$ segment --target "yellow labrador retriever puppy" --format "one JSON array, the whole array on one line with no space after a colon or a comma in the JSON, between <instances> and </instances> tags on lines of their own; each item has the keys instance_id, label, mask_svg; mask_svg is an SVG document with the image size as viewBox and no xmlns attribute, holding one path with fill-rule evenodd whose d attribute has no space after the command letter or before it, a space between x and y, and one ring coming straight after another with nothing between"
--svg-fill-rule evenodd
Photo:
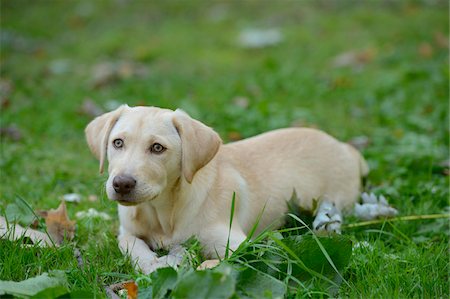
<instances>
[{"instance_id":1,"label":"yellow labrador retriever puppy","mask_svg":"<svg viewBox=\"0 0 450 299\"><path fill-rule=\"evenodd\" d=\"M259 231L273 223L282 224L282 216L287 210L287 202L295 189L301 208L312 209L314 199L318 199L321 203L314 226L318 230L330 230L339 231L342 210L352 208L359 197L361 176L367 175L368 166L357 150L318 130L303 128L280 129L241 141L223 145L220 137L214 130L179 110L175 111L153 107L135 107L121 106L116 110L97 117L86 127L87 142L92 152L100 161L100 172L108 159L109 178L106 183L107 194L110 199L118 202L120 223L119 246L122 251L129 254L143 272L148 273L165 264L175 264L174 257L179 257L180 245L193 235L203 244L205 256L212 258L224 256L228 237L232 197L235 192L235 212L230 234L230 249L236 249L254 225L259 214L263 213L258 226ZM158 248L172 249L167 257L160 258L152 251Z\"/></svg>"}]
</instances>

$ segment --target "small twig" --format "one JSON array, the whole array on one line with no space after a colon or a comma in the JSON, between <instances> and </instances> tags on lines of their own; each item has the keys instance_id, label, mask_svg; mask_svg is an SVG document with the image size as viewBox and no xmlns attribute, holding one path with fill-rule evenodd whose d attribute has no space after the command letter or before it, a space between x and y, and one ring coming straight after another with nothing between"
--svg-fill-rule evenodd
<instances>
[{"instance_id":1,"label":"small twig","mask_svg":"<svg viewBox=\"0 0 450 299\"><path fill-rule=\"evenodd\" d=\"M83 259L81 253L79 249L75 247L73 251L74 253L74 257L76 258L77 262L79 268L82 269L84 268L84 264Z\"/></svg>"},{"instance_id":2,"label":"small twig","mask_svg":"<svg viewBox=\"0 0 450 299\"><path fill-rule=\"evenodd\" d=\"M437 214L419 215L401 216L403 217L387 218L374 220L344 225L343 226L344 229L349 228L353 228L358 227L367 226L375 224L381 224L387 222L409 221L414 220L438 219L446 218L450 218L450 213L448 214Z\"/></svg>"},{"instance_id":3,"label":"small twig","mask_svg":"<svg viewBox=\"0 0 450 299\"><path fill-rule=\"evenodd\" d=\"M110 287L106 286L104 288L105 291L107 296L112 299L120 299L120 298Z\"/></svg>"}]
</instances>

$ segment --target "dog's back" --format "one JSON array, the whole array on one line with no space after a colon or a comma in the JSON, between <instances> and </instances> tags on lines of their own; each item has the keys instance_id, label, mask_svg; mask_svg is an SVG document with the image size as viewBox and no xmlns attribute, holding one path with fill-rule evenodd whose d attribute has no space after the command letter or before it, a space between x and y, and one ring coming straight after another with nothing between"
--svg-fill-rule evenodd
<instances>
[{"instance_id":1,"label":"dog's back","mask_svg":"<svg viewBox=\"0 0 450 299\"><path fill-rule=\"evenodd\" d=\"M313 209L313 200L327 200L335 204L338 209L345 209L352 208L358 197L360 189L361 176L366 175L368 171L367 165L358 151L347 144L340 142L329 135L319 130L304 128L291 128L272 131L245 140L227 144L219 151L219 155L228 156L228 162L233 164L240 172L247 183L249 190L249 208L256 212L264 209L264 215L262 221L262 226L269 224L287 210L287 205L282 204L283 200L290 200L294 189L299 199L299 205L304 209L309 210Z\"/></svg>"}]
</instances>

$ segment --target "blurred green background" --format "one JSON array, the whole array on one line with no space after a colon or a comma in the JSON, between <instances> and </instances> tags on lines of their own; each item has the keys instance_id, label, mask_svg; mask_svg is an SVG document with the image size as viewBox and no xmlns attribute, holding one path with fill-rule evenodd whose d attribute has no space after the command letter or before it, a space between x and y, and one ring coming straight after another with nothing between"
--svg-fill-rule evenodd
<instances>
[{"instance_id":1,"label":"blurred green background","mask_svg":"<svg viewBox=\"0 0 450 299\"><path fill-rule=\"evenodd\" d=\"M399 159L433 158L432 165L445 159L448 153L448 3L444 1L211 1L1 1L1 79L2 109L0 124L5 132L2 136L2 200L21 190L34 201L43 188L53 187L77 191L94 178L96 169L83 140L83 129L96 113L112 109L123 103L185 109L188 113L215 128L226 141L247 137L274 128L298 125L318 127L343 140L364 135L363 144L371 144L377 158L372 160L369 151L369 162L375 172L379 164L397 172L403 165L391 165ZM10 126L19 131L20 142L11 142ZM29 184L35 185L30 189L21 187Z\"/></svg>"}]
</instances>

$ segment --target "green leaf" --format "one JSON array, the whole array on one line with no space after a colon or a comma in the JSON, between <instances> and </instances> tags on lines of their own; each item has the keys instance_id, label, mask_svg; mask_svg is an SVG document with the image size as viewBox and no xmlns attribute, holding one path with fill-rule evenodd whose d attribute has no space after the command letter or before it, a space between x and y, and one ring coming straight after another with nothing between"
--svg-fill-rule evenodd
<instances>
[{"instance_id":1,"label":"green leaf","mask_svg":"<svg viewBox=\"0 0 450 299\"><path fill-rule=\"evenodd\" d=\"M51 299L59 297L67 298L68 293L67 292L67 288L64 286L56 286L54 287L50 287L43 290L37 293L36 295L32 296L32 298L41 299Z\"/></svg>"},{"instance_id":2,"label":"green leaf","mask_svg":"<svg viewBox=\"0 0 450 299\"><path fill-rule=\"evenodd\" d=\"M279 280L269 275L262 272L248 268L238 274L237 283L238 293L239 297L262 298L283 298L286 291L286 285Z\"/></svg>"},{"instance_id":3,"label":"green leaf","mask_svg":"<svg viewBox=\"0 0 450 299\"><path fill-rule=\"evenodd\" d=\"M74 298L72 299L87 298L95 298L96 296L92 292L85 290L77 290L72 292L66 293L57 297L52 297L54 298L63 299L67 299ZM37 298L37 295L36 296Z\"/></svg>"},{"instance_id":4,"label":"green leaf","mask_svg":"<svg viewBox=\"0 0 450 299\"><path fill-rule=\"evenodd\" d=\"M180 277L176 287L172 294L172 298L201 299L213 298L217 299L224 298L228 298L234 294L235 290L235 283L236 283L233 271L230 265L224 265L224 266L209 270L201 271L190 271Z\"/></svg>"},{"instance_id":5,"label":"green leaf","mask_svg":"<svg viewBox=\"0 0 450 299\"><path fill-rule=\"evenodd\" d=\"M138 299L145 299L154 298L152 294L153 294L153 287L151 286L143 288L139 288L138 295Z\"/></svg>"},{"instance_id":6,"label":"green leaf","mask_svg":"<svg viewBox=\"0 0 450 299\"><path fill-rule=\"evenodd\" d=\"M338 274L334 268L330 263L317 242L312 235L304 235L296 238L287 238L283 240L283 243L293 251L299 257L300 257L305 266L309 269L333 279L335 282L339 283ZM341 272L349 263L352 251L352 241L346 237L340 235L336 235L331 237L317 237L339 272ZM311 274L295 264L292 270L294 276L303 280L310 278Z\"/></svg>"},{"instance_id":7,"label":"green leaf","mask_svg":"<svg viewBox=\"0 0 450 299\"><path fill-rule=\"evenodd\" d=\"M67 287L67 280L64 271L58 271L51 271L50 275L47 273L25 280L19 282L11 281L0 281L0 295L8 294L19 297L26 298L37 295L38 293L42 292L47 289L53 289L48 291L48 293L43 292L43 298L49 298L49 294L60 291L58 287ZM59 293L57 296L61 295L63 293Z\"/></svg>"},{"instance_id":8,"label":"green leaf","mask_svg":"<svg viewBox=\"0 0 450 299\"><path fill-rule=\"evenodd\" d=\"M150 276L152 283L152 292L153 298L164 298L167 292L175 287L177 280L178 276L176 271L170 267L165 268L161 268L151 274Z\"/></svg>"},{"instance_id":9,"label":"green leaf","mask_svg":"<svg viewBox=\"0 0 450 299\"><path fill-rule=\"evenodd\" d=\"M24 200L20 198L16 198L14 202L7 205L5 212L6 219L10 222L18 222L26 226L30 225L34 220L36 217L31 208Z\"/></svg>"}]
</instances>

